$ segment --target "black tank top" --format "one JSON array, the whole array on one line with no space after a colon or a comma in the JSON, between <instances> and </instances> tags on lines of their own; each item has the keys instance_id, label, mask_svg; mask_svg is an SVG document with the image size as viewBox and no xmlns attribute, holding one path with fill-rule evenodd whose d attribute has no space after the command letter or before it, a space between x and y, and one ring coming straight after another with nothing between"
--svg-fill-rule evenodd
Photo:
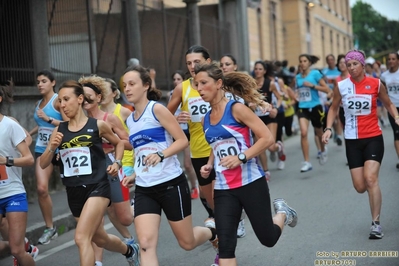
<instances>
[{"instance_id":1,"label":"black tank top","mask_svg":"<svg viewBox=\"0 0 399 266\"><path fill-rule=\"evenodd\" d=\"M272 94L270 90L270 86L271 80L269 78L265 78L262 86L259 90L258 88L259 93L261 93L265 98L266 96L266 100L270 105L272 102Z\"/></svg>"},{"instance_id":2,"label":"black tank top","mask_svg":"<svg viewBox=\"0 0 399 266\"><path fill-rule=\"evenodd\" d=\"M77 132L73 132L68 129L69 122L61 122L57 131L60 132L64 135L59 147L60 153L60 172L63 184L68 187L80 186L88 184L95 184L108 179L107 178L105 155L102 146L102 141L99 135L99 130L97 124L97 120L93 118L89 118L85 126Z\"/></svg>"}]
</instances>

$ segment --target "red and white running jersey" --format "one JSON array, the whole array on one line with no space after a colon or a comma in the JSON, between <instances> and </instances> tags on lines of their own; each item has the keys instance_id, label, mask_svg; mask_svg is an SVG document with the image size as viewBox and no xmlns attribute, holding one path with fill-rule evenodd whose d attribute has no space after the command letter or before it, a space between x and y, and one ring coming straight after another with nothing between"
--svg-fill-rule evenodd
<instances>
[{"instance_id":1,"label":"red and white running jersey","mask_svg":"<svg viewBox=\"0 0 399 266\"><path fill-rule=\"evenodd\" d=\"M345 139L360 139L378 136L382 134L381 128L379 127L377 113L377 100L380 88L380 80L372 77L365 77L362 81L358 82L355 81L351 78L344 79L337 84L342 98L342 102L345 114Z\"/></svg>"}]
</instances>

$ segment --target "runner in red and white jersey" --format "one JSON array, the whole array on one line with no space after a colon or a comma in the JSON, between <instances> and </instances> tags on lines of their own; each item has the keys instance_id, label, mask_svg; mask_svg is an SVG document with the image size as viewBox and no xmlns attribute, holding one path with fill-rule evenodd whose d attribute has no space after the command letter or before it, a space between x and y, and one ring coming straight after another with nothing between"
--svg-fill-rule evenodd
<instances>
[{"instance_id":1,"label":"runner in red and white jersey","mask_svg":"<svg viewBox=\"0 0 399 266\"><path fill-rule=\"evenodd\" d=\"M371 239L380 239L384 236L380 223L380 214L382 202L382 197L378 179L379 170L384 153L384 144L381 130L378 125L377 110L377 97L382 102L385 107L395 119L395 123L399 125L399 117L398 112L394 104L389 99L385 86L377 79L370 77L366 77L364 72L365 60L365 56L363 52L357 50L353 50L346 53L345 60L349 73L351 77L339 82L337 87L334 90L334 98L327 119L327 123L325 131L322 137L322 141L327 144L331 136L332 131L331 127L333 123L341 101L343 105L345 114L345 134L346 154L351 174L353 185L358 193L368 192L372 219L371 231L369 237Z\"/></svg>"}]
</instances>

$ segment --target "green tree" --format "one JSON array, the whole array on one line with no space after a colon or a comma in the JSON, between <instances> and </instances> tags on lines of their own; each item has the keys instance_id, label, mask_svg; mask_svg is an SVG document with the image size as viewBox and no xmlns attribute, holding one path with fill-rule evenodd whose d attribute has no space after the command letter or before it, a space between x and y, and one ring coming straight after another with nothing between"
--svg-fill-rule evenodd
<instances>
[{"instance_id":1,"label":"green tree","mask_svg":"<svg viewBox=\"0 0 399 266\"><path fill-rule=\"evenodd\" d=\"M357 39L359 44L359 49L364 50L368 56L373 52L378 54L382 54L398 50L399 46L399 21L389 20L386 17L375 11L371 5L358 0L352 8L352 15L354 39Z\"/></svg>"}]
</instances>

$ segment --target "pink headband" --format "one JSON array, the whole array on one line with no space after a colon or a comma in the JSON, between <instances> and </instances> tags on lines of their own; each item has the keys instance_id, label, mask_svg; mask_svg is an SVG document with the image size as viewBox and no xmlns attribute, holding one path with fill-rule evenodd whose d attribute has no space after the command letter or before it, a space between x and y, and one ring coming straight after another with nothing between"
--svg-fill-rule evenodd
<instances>
[{"instance_id":1,"label":"pink headband","mask_svg":"<svg viewBox=\"0 0 399 266\"><path fill-rule=\"evenodd\" d=\"M364 56L361 52L354 50L349 52L348 52L345 57L345 63L346 63L350 60L355 60L359 62L364 66L365 64L365 60Z\"/></svg>"}]
</instances>

